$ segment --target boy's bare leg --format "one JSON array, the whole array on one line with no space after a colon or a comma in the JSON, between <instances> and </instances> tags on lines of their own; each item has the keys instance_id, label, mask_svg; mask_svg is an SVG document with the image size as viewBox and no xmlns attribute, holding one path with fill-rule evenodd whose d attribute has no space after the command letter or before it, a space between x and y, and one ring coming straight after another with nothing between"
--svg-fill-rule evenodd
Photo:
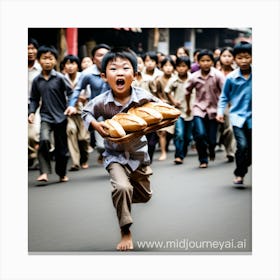
<instances>
[{"instance_id":1,"label":"boy's bare leg","mask_svg":"<svg viewBox=\"0 0 280 280\"><path fill-rule=\"evenodd\" d=\"M121 240L118 244L116 249L122 251L132 250L134 249L133 244L131 232L130 232L129 228L131 224L129 224L122 227L121 228Z\"/></svg>"}]
</instances>

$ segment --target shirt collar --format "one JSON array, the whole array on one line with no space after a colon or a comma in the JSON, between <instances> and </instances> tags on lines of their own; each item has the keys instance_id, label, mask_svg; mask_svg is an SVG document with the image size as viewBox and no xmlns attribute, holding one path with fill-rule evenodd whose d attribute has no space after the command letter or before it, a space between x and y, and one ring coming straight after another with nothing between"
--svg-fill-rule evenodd
<instances>
[{"instance_id":1,"label":"shirt collar","mask_svg":"<svg viewBox=\"0 0 280 280\"><path fill-rule=\"evenodd\" d=\"M131 97L129 103L126 105L129 105L134 102L135 103L139 103L139 100L136 93L137 89L135 87L131 87ZM119 103L115 101L112 91L113 90L109 90L108 93L108 94L104 102L104 104L107 104L111 102L115 103L116 105L120 105Z\"/></svg>"}]
</instances>

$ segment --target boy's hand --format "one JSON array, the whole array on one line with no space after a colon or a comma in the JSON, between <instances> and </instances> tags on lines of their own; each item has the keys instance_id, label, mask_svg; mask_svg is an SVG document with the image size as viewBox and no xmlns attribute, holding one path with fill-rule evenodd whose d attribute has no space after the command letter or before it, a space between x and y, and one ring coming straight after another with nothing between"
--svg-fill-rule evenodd
<instances>
[{"instance_id":1,"label":"boy's hand","mask_svg":"<svg viewBox=\"0 0 280 280\"><path fill-rule=\"evenodd\" d=\"M186 112L187 116L190 116L191 114L191 109L189 108L187 108Z\"/></svg>"},{"instance_id":2,"label":"boy's hand","mask_svg":"<svg viewBox=\"0 0 280 280\"><path fill-rule=\"evenodd\" d=\"M108 137L109 135L109 133L104 129L109 129L109 128L103 121L101 122L92 121L91 124L94 129L103 137Z\"/></svg>"},{"instance_id":3,"label":"boy's hand","mask_svg":"<svg viewBox=\"0 0 280 280\"><path fill-rule=\"evenodd\" d=\"M216 118L217 121L223 123L224 121L224 116L222 115L217 115Z\"/></svg>"},{"instance_id":4,"label":"boy's hand","mask_svg":"<svg viewBox=\"0 0 280 280\"><path fill-rule=\"evenodd\" d=\"M76 108L72 106L68 106L64 113L64 115L66 115L70 116L77 113L77 109Z\"/></svg>"},{"instance_id":5,"label":"boy's hand","mask_svg":"<svg viewBox=\"0 0 280 280\"><path fill-rule=\"evenodd\" d=\"M32 113L28 116L28 122L31 124L33 124L35 115L36 114Z\"/></svg>"}]
</instances>

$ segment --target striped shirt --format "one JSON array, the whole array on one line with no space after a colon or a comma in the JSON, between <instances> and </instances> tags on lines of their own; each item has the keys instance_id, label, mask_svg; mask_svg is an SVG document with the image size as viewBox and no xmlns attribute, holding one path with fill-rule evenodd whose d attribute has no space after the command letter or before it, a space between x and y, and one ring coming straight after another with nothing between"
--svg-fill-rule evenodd
<instances>
[{"instance_id":1,"label":"striped shirt","mask_svg":"<svg viewBox=\"0 0 280 280\"><path fill-rule=\"evenodd\" d=\"M84 121L85 125L88 130L92 130L90 123L93 121L99 120L101 117L105 120L111 118L119 112L127 112L131 107L140 106L150 101L161 102L160 100L150 93L141 88L136 87L132 87L131 97L129 102L124 106L115 100L111 90L109 90L99 95L87 103L82 112L82 117ZM104 139L105 152L103 153L104 159L104 167L107 168L110 163L117 162L123 165L128 165L132 170L136 170L141 165L146 165L150 164L150 160L148 152L147 140L146 136L141 136L127 143L115 143Z\"/></svg>"}]
</instances>

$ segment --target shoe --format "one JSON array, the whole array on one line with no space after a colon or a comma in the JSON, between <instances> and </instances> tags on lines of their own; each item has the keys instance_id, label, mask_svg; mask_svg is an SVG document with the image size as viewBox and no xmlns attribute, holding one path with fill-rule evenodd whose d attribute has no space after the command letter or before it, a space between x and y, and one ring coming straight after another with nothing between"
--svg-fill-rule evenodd
<instances>
[{"instance_id":1,"label":"shoe","mask_svg":"<svg viewBox=\"0 0 280 280\"><path fill-rule=\"evenodd\" d=\"M66 176L60 177L60 180L58 181L63 182L68 182L69 180L70 179Z\"/></svg>"},{"instance_id":2,"label":"shoe","mask_svg":"<svg viewBox=\"0 0 280 280\"><path fill-rule=\"evenodd\" d=\"M228 162L233 162L234 160L234 156L228 155L227 156Z\"/></svg>"},{"instance_id":3,"label":"shoe","mask_svg":"<svg viewBox=\"0 0 280 280\"><path fill-rule=\"evenodd\" d=\"M237 185L242 185L243 183L243 178L238 176L234 178L233 183Z\"/></svg>"},{"instance_id":4,"label":"shoe","mask_svg":"<svg viewBox=\"0 0 280 280\"><path fill-rule=\"evenodd\" d=\"M201 163L199 166L199 168L207 168L208 166L208 164L206 163Z\"/></svg>"},{"instance_id":5,"label":"shoe","mask_svg":"<svg viewBox=\"0 0 280 280\"><path fill-rule=\"evenodd\" d=\"M75 165L73 166L71 166L69 170L70 171L77 171L81 168L79 166Z\"/></svg>"},{"instance_id":6,"label":"shoe","mask_svg":"<svg viewBox=\"0 0 280 280\"><path fill-rule=\"evenodd\" d=\"M174 163L177 164L183 164L183 160L181 158L177 157L176 159L175 157Z\"/></svg>"}]
</instances>

